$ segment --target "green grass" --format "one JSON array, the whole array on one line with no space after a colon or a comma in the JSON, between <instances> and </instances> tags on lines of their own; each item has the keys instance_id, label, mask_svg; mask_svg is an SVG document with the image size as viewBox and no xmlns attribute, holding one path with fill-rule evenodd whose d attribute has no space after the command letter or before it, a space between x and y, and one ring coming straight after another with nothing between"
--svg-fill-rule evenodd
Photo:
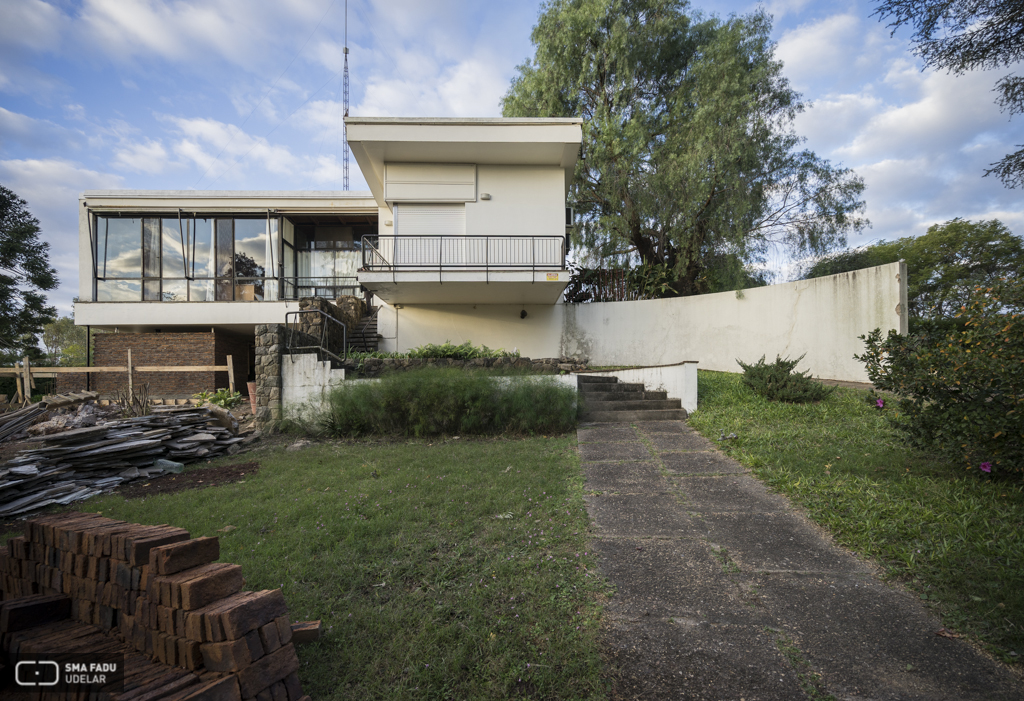
<instances>
[{"instance_id":1,"label":"green grass","mask_svg":"<svg viewBox=\"0 0 1024 701\"><path fill-rule=\"evenodd\" d=\"M886 576L906 582L940 614L946 627L974 637L1005 662L1019 662L1024 654L1024 484L982 479L975 473L964 473L938 458L906 447L878 409L868 405L866 391L840 388L823 402L797 405L771 402L743 387L740 375L702 371L698 373L700 405L688 423L708 438L718 439L722 431L739 435L719 445L733 457L751 468L759 478L805 507L812 518L832 532L838 542L880 563Z\"/></svg>"},{"instance_id":2,"label":"green grass","mask_svg":"<svg viewBox=\"0 0 1024 701\"><path fill-rule=\"evenodd\" d=\"M582 477L573 435L515 440L460 440L387 443L324 443L291 453L275 447L233 458L260 461L261 470L243 483L131 501L108 495L75 506L78 510L100 511L107 517L148 524L167 523L187 528L194 537L221 535L221 560L242 564L247 589L282 588L293 620L323 619L324 639L299 649L303 689L315 699L412 699L603 698L597 640L599 605L606 584L596 573L594 556L586 550L588 519L582 497ZM217 532L229 524L237 528L226 534Z\"/></svg>"}]
</instances>

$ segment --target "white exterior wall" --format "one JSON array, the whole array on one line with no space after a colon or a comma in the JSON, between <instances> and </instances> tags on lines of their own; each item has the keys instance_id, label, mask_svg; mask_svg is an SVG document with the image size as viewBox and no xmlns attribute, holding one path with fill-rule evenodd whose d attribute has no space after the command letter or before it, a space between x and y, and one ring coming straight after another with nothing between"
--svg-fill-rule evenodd
<instances>
[{"instance_id":1,"label":"white exterior wall","mask_svg":"<svg viewBox=\"0 0 1024 701\"><path fill-rule=\"evenodd\" d=\"M738 372L737 358L752 363L763 355L767 358L806 356L798 369L809 369L816 377L852 381L868 381L863 365L851 357L864 349L858 337L876 328L907 332L905 264L895 263L843 274L747 290L673 299L572 305L526 306L527 318L519 318L523 307L507 305L455 305L383 307L378 316L378 332L382 335L381 350L406 350L428 343L473 341L494 348L517 349L527 357L586 356L592 365L667 365L695 359L702 369Z\"/></svg>"},{"instance_id":2,"label":"white exterior wall","mask_svg":"<svg viewBox=\"0 0 1024 701\"><path fill-rule=\"evenodd\" d=\"M470 236L479 235L541 235L564 236L565 198L563 188L564 175L561 168L554 166L479 165L477 169L477 200L466 203L466 234ZM491 200L480 200L480 193L491 194Z\"/></svg>"}]
</instances>

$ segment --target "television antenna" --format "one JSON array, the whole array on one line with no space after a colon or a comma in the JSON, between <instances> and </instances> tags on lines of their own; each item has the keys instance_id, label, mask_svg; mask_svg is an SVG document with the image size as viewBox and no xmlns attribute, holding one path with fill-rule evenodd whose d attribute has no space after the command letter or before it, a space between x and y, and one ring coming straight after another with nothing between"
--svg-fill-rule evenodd
<instances>
[{"instance_id":1,"label":"television antenna","mask_svg":"<svg viewBox=\"0 0 1024 701\"><path fill-rule=\"evenodd\" d=\"M344 118L349 117L349 72L348 59L349 49L347 45L347 8L348 2L346 0L345 7L344 48L343 47L344 60L343 83L343 100ZM347 140L347 125L343 118L343 189L347 192L350 188L349 163L349 146Z\"/></svg>"}]
</instances>

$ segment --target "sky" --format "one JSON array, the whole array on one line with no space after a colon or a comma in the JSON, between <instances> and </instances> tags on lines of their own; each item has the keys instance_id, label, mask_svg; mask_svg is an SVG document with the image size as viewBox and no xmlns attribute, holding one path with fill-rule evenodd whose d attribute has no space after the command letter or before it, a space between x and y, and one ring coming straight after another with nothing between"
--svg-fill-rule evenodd
<instances>
[{"instance_id":1,"label":"sky","mask_svg":"<svg viewBox=\"0 0 1024 701\"><path fill-rule=\"evenodd\" d=\"M49 297L61 313L69 313L78 288L78 196L89 189L342 190L342 48L345 44L345 0L1 0L0 5L0 182L23 198L39 221L61 284ZM808 149L863 176L870 228L848 242L853 245L923 234L928 226L955 218L1000 220L1018 235L1024 235L1024 197L982 172L1024 140L1024 119L999 112L992 87L1005 71L985 71L956 76L927 69L911 54L907 29L894 34L871 15L876 3L856 0L775 0L768 2L710 1L692 3L692 9L724 18L764 8L774 17L773 37L787 77L809 105L795 123ZM348 0L348 32L351 116L500 117L500 101L519 65L534 54L530 36L543 3L532 0ZM367 189L356 164L351 160L351 190Z\"/></svg>"}]
</instances>

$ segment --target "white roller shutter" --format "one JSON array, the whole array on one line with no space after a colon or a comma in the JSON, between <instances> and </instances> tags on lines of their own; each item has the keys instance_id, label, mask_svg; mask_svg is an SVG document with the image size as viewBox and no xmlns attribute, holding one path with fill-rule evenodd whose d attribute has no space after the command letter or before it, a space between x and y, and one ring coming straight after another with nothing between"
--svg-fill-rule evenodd
<instances>
[{"instance_id":1,"label":"white roller shutter","mask_svg":"<svg viewBox=\"0 0 1024 701\"><path fill-rule=\"evenodd\" d=\"M444 235L465 236L466 230L466 209L464 204L395 204L394 208L395 212L395 233L399 236L426 235Z\"/></svg>"}]
</instances>

